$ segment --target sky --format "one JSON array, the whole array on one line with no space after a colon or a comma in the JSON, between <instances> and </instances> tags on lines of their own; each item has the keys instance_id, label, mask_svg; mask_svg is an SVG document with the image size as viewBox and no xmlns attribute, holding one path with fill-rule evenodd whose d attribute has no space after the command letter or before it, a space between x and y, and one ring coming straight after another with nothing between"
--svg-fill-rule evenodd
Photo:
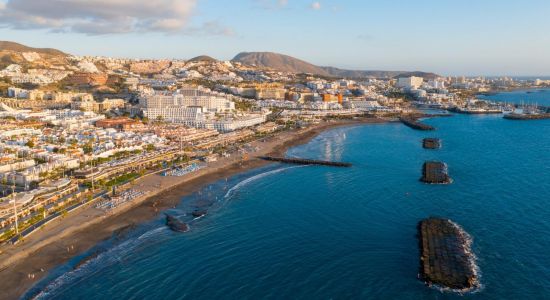
<instances>
[{"instance_id":1,"label":"sky","mask_svg":"<svg viewBox=\"0 0 550 300\"><path fill-rule=\"evenodd\" d=\"M363 70L429 71L444 75L475 75L550 76L550 0L415 0L318 0L35 0L0 0L0 40L9 40L35 47L51 47L73 54L141 58L176 58L185 59L204 54L226 61L243 51L270 51L290 55L318 65Z\"/></svg>"}]
</instances>

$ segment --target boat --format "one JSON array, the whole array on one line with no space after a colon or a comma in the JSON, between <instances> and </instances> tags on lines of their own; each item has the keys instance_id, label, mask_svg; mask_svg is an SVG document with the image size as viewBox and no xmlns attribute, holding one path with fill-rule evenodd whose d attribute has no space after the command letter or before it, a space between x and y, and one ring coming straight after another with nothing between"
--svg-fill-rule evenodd
<instances>
[{"instance_id":1,"label":"boat","mask_svg":"<svg viewBox=\"0 0 550 300\"><path fill-rule=\"evenodd\" d=\"M505 115L504 116L505 119L514 120L531 120L550 119L550 113L546 112L548 109L541 109L536 105L526 105L522 103L520 107L516 111L516 109L512 112Z\"/></svg>"},{"instance_id":2,"label":"boat","mask_svg":"<svg viewBox=\"0 0 550 300\"><path fill-rule=\"evenodd\" d=\"M500 114L504 112L500 109L482 108L478 108L462 107L464 108L458 107L452 107L448 109L451 113L452 112L463 114Z\"/></svg>"}]
</instances>

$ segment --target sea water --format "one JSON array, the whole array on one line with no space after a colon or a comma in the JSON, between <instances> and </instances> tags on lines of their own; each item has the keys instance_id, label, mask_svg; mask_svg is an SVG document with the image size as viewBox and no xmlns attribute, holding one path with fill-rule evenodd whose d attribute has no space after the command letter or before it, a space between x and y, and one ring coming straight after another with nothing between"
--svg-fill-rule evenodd
<instances>
[{"instance_id":1,"label":"sea water","mask_svg":"<svg viewBox=\"0 0 550 300\"><path fill-rule=\"evenodd\" d=\"M538 105L543 106L550 107L550 88L541 88L539 89L519 90L511 92L507 92L490 95L481 95L477 98L488 100L510 103L516 104L533 105Z\"/></svg>"},{"instance_id":2,"label":"sea water","mask_svg":"<svg viewBox=\"0 0 550 300\"><path fill-rule=\"evenodd\" d=\"M187 218L198 202L208 200L212 205L205 217L190 221L191 230L183 234L169 231L164 225L164 216L140 226L125 240L97 246L104 248L102 254L74 270L75 260L58 268L25 296L30 297L40 292L38 299L463 299L549 299L550 292L550 120L524 121L508 121L497 115L455 115L451 117L424 120L438 129L433 132L416 131L397 123L353 126L326 131L307 144L290 149L288 156L351 162L352 168L336 168L317 166L294 166L275 164L208 185L197 194L181 198L181 205L169 212ZM473 248L481 274L482 288L474 293L463 295L442 292L426 286L417 278L420 264L416 225L419 221L430 216L449 218L462 226L473 238ZM422 163L428 160L439 160L448 164L453 183L449 185L427 185L420 182ZM423 137L439 137L444 145L438 150L424 150L420 144Z\"/></svg>"}]
</instances>

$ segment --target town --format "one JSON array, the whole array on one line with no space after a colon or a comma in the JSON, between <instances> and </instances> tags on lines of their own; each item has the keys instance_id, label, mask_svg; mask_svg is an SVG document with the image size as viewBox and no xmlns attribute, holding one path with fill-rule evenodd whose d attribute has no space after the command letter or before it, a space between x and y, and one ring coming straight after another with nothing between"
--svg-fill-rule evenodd
<instances>
[{"instance_id":1,"label":"town","mask_svg":"<svg viewBox=\"0 0 550 300\"><path fill-rule=\"evenodd\" d=\"M187 60L145 60L99 57L79 57L51 50L31 50L10 53L17 59L3 60L0 68L0 243L16 243L52 220L61 218L82 207L94 207L106 214L111 210L148 194L149 190L140 189L134 182L148 176L184 176L208 167L222 159L245 160L257 155L262 142L281 133L342 119L374 118L395 122L402 116L418 114L426 108L463 113L509 113L517 115L546 116L548 108L493 103L476 99L477 94L517 89L549 87L550 82L541 80L515 80L511 78L443 77L429 73L406 73L389 76L354 78L282 71L262 66L250 65L237 61L221 61L205 56Z\"/></svg>"}]
</instances>

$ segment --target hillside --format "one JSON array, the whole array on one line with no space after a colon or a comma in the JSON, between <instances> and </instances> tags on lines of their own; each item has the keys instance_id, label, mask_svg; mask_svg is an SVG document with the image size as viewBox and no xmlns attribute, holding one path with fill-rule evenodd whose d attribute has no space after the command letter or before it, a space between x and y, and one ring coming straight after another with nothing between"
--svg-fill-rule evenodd
<instances>
[{"instance_id":1,"label":"hillside","mask_svg":"<svg viewBox=\"0 0 550 300\"><path fill-rule=\"evenodd\" d=\"M243 64L263 68L268 68L283 72L302 73L308 73L326 76L330 76L330 73L319 67L304 61L286 55L269 52L241 52L231 60L234 62L239 62Z\"/></svg>"},{"instance_id":2,"label":"hillside","mask_svg":"<svg viewBox=\"0 0 550 300\"><path fill-rule=\"evenodd\" d=\"M200 55L202 56L199 56L189 59L188 62L216 62L219 61L209 56L205 55Z\"/></svg>"},{"instance_id":3,"label":"hillside","mask_svg":"<svg viewBox=\"0 0 550 300\"><path fill-rule=\"evenodd\" d=\"M263 68L268 68L283 72L304 73L308 73L325 76L352 78L366 78L370 77L379 78L390 78L402 76L415 76L424 77L430 79L439 75L433 73L419 72L396 71L360 70L348 70L331 67L320 67L299 59L286 55L269 52L241 52L231 60L234 62L239 62L246 65L255 66Z\"/></svg>"},{"instance_id":4,"label":"hillside","mask_svg":"<svg viewBox=\"0 0 550 300\"><path fill-rule=\"evenodd\" d=\"M35 52L41 54L56 56L64 56L68 55L63 52L56 49L48 48L36 48L30 47L20 44L14 42L6 41L0 41L0 51L24 52Z\"/></svg>"},{"instance_id":5,"label":"hillside","mask_svg":"<svg viewBox=\"0 0 550 300\"><path fill-rule=\"evenodd\" d=\"M62 66L67 65L67 54L59 50L48 48L36 48L30 47L13 42L5 41L0 41L0 70L11 64L19 64L27 68L41 67Z\"/></svg>"},{"instance_id":6,"label":"hillside","mask_svg":"<svg viewBox=\"0 0 550 300\"><path fill-rule=\"evenodd\" d=\"M286 55L270 52L241 52L231 60L248 66L285 72L314 74L319 76L356 79L365 78L393 78L405 76L418 76L427 79L431 79L438 76L438 74L415 71L416 72L400 71L366 70L349 70L332 67L318 66L305 61ZM0 70L11 64L18 64L26 68L38 68L43 67L48 68L54 66L65 67L70 64L67 60L68 54L58 50L49 48L35 48L26 46L18 43L7 41L0 41ZM201 55L189 60L189 62L198 62L211 63L219 61L207 55ZM155 68L148 67L146 73L157 72ZM141 69L145 68L138 63L134 68Z\"/></svg>"}]
</instances>

